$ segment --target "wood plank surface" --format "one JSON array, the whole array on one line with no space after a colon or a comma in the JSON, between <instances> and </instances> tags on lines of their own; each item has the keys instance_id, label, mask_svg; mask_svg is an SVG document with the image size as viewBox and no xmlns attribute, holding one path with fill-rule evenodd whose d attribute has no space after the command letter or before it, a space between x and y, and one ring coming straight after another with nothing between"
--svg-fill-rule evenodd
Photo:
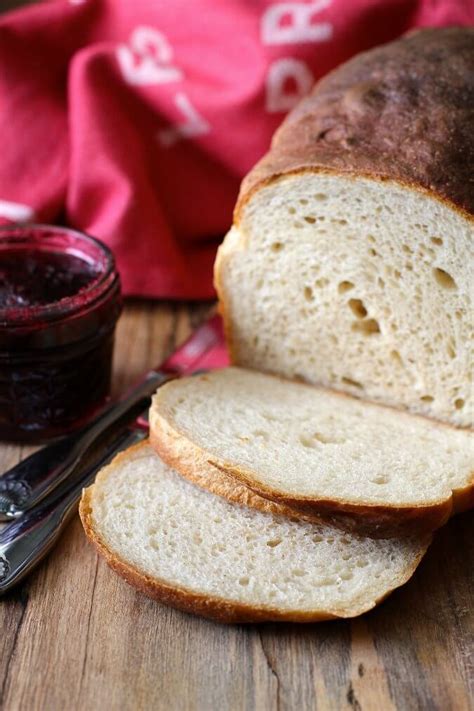
<instances>
[{"instance_id":1,"label":"wood plank surface","mask_svg":"<svg viewBox=\"0 0 474 711\"><path fill-rule=\"evenodd\" d=\"M353 621L337 621L303 626L284 624L222 626L167 608L144 597L112 573L87 543L77 516L71 523L55 550L29 579L0 603L0 708L9 711L60 711L197 710L296 710L409 711L413 710L468 711L474 707L474 621L473 606L474 534L473 517L467 514L455 518L439 534L412 580L377 609ZM206 314L209 306L170 305L135 302L129 304L119 324L114 371L114 391L120 392L149 367L164 358ZM8 468L29 450L11 445L0 445L0 472Z\"/></svg>"}]
</instances>

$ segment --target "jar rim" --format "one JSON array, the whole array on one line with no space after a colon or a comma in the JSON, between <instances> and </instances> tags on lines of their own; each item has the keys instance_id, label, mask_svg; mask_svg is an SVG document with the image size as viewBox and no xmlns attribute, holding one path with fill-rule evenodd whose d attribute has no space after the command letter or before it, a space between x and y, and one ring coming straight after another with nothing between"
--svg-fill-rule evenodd
<instances>
[{"instance_id":1,"label":"jar rim","mask_svg":"<svg viewBox=\"0 0 474 711\"><path fill-rule=\"evenodd\" d=\"M29 224L0 225L0 246L6 242L11 241L12 247L16 244L27 245L30 240L32 245L41 248L40 242L34 244L34 235L58 237L64 236L77 240L76 250L64 248L55 250L77 256L81 254L80 245L91 247L95 249L98 256L93 258L95 264L100 263L100 271L90 282L76 293L50 303L29 305L25 307L12 306L0 308L0 323L7 324L11 326L27 326L34 322L48 322L68 318L83 309L88 308L99 298L103 296L110 286L115 283L116 269L115 259L113 253L108 246L98 239L84 232L68 227L38 223L27 223Z\"/></svg>"}]
</instances>

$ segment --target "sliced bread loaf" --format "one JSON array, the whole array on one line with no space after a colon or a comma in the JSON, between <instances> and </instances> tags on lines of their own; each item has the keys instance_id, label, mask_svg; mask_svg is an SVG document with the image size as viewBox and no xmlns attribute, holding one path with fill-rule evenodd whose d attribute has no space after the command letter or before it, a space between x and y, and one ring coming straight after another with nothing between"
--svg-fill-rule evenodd
<instances>
[{"instance_id":1,"label":"sliced bread loaf","mask_svg":"<svg viewBox=\"0 0 474 711\"><path fill-rule=\"evenodd\" d=\"M274 513L266 513L228 502L191 484L166 465L145 442L121 454L99 474L94 485L83 492L80 514L87 535L112 568L131 584L151 597L183 610L225 622L276 620L306 622L339 617L352 617L370 609L410 578L427 548L429 538L376 540L345 534L331 527L289 519L277 514L277 504Z\"/></svg>"},{"instance_id":2,"label":"sliced bread loaf","mask_svg":"<svg viewBox=\"0 0 474 711\"><path fill-rule=\"evenodd\" d=\"M154 396L150 413L151 442L166 462L185 475L195 476L210 463L262 496L308 514L334 516L335 523L378 536L407 535L414 531L431 530L444 523L453 510L463 510L474 505L474 434L426 419L322 389L234 367L173 381L160 388Z\"/></svg>"},{"instance_id":3,"label":"sliced bread loaf","mask_svg":"<svg viewBox=\"0 0 474 711\"><path fill-rule=\"evenodd\" d=\"M473 336L474 191L472 179L474 151L474 28L447 28L422 31L359 56L324 78L288 117L274 137L271 150L245 179L235 212L234 225L217 254L215 280L234 364L301 379L468 428L474 423Z\"/></svg>"}]
</instances>

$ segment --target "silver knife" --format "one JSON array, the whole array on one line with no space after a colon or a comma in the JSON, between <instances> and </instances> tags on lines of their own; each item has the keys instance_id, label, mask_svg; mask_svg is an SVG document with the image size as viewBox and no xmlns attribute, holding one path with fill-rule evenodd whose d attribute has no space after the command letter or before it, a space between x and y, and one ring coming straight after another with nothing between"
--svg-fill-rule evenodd
<instances>
[{"instance_id":1,"label":"silver knife","mask_svg":"<svg viewBox=\"0 0 474 711\"><path fill-rule=\"evenodd\" d=\"M35 506L79 469L85 454L108 430L122 422L122 429L142 412L148 408L151 396L160 385L177 376L192 372L202 366L206 355L220 348L223 349L222 328L220 317L216 315L212 317L195 331L193 335L158 368L150 370L138 384L121 399L105 407L96 419L83 429L45 447L27 458L5 473L0 479L0 521L7 521L18 518Z\"/></svg>"}]
</instances>

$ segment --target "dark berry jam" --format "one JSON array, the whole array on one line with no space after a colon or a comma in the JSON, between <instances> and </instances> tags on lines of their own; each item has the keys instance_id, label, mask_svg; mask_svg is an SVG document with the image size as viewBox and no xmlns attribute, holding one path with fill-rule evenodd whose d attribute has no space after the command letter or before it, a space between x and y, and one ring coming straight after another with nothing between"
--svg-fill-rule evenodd
<instances>
[{"instance_id":1,"label":"dark berry jam","mask_svg":"<svg viewBox=\"0 0 474 711\"><path fill-rule=\"evenodd\" d=\"M0 438L21 441L44 441L70 431L86 423L104 402L109 393L115 325L121 310L120 284L112 253L102 243L86 235L68 229L45 226L0 228Z\"/></svg>"},{"instance_id":2,"label":"dark berry jam","mask_svg":"<svg viewBox=\"0 0 474 711\"><path fill-rule=\"evenodd\" d=\"M13 249L6 251L0 251L0 309L51 304L64 298L77 294L98 276L97 267L81 258L71 254L29 249L17 250Z\"/></svg>"}]
</instances>

